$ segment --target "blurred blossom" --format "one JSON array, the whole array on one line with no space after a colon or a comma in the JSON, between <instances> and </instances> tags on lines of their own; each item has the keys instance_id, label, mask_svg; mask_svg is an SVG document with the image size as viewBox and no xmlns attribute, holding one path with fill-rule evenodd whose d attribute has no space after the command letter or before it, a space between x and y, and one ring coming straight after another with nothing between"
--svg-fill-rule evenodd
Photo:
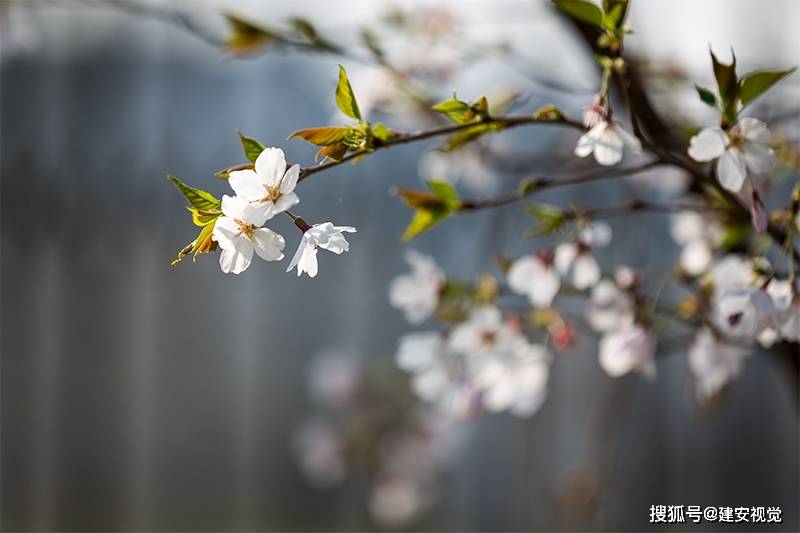
<instances>
[{"instance_id":1,"label":"blurred blossom","mask_svg":"<svg viewBox=\"0 0 800 533\"><path fill-rule=\"evenodd\" d=\"M597 332L605 333L617 330L632 323L635 315L635 307L633 299L628 293L620 289L616 284L609 280L603 279L594 286L591 293L590 299L585 311L585 317L589 325Z\"/></svg>"},{"instance_id":2,"label":"blurred blossom","mask_svg":"<svg viewBox=\"0 0 800 533\"><path fill-rule=\"evenodd\" d=\"M360 356L352 352L334 349L321 352L311 361L307 368L307 377L310 394L321 406L341 407L354 400L363 379L363 362Z\"/></svg>"},{"instance_id":3,"label":"blurred blossom","mask_svg":"<svg viewBox=\"0 0 800 533\"><path fill-rule=\"evenodd\" d=\"M616 165L623 159L623 149L626 145L634 153L639 153L641 149L641 143L637 138L625 130L619 122L602 120L580 137L573 153L579 157L586 157L593 154L597 163L606 166Z\"/></svg>"},{"instance_id":4,"label":"blurred blossom","mask_svg":"<svg viewBox=\"0 0 800 533\"><path fill-rule=\"evenodd\" d=\"M649 378L655 377L656 370L654 358L655 346L655 341L649 328L639 324L628 324L603 336L600 341L599 352L600 364L609 376L618 377L633 371L639 372Z\"/></svg>"},{"instance_id":5,"label":"blurred blossom","mask_svg":"<svg viewBox=\"0 0 800 533\"><path fill-rule=\"evenodd\" d=\"M435 311L438 305L440 293L445 281L444 273L438 266L433 258L419 253L413 250L407 250L405 258L412 272L395 277L391 282L389 288L389 297L391 305L403 311L406 319L413 324L421 323L430 317Z\"/></svg>"},{"instance_id":6,"label":"blurred blossom","mask_svg":"<svg viewBox=\"0 0 800 533\"><path fill-rule=\"evenodd\" d=\"M436 332L409 333L399 339L396 360L398 366L411 374L411 389L422 400L436 405L444 412L461 418L474 417L480 410L480 396L476 388L468 378L463 357L449 350L440 333Z\"/></svg>"},{"instance_id":7,"label":"blurred blossom","mask_svg":"<svg viewBox=\"0 0 800 533\"><path fill-rule=\"evenodd\" d=\"M535 255L529 255L523 256L513 262L508 272L507 277L510 288L516 293L526 295L533 306L544 308L549 307L559 290L560 286L560 277L553 264L554 258L552 253L548 252Z\"/></svg>"},{"instance_id":8,"label":"blurred blossom","mask_svg":"<svg viewBox=\"0 0 800 533\"><path fill-rule=\"evenodd\" d=\"M597 283L600 278L600 268L595 258L591 253L593 249L607 246L610 242L612 237L612 231L610 226L603 222L594 222L583 228L580 232L578 238L575 242L563 243L556 247L554 261L557 269L564 276L571 276L572 284L579 290L587 289Z\"/></svg>"},{"instance_id":9,"label":"blurred blossom","mask_svg":"<svg viewBox=\"0 0 800 533\"><path fill-rule=\"evenodd\" d=\"M330 488L340 484L344 481L347 473L347 466L343 453L344 443L341 436L329 422L315 418L305 423L296 434L294 444L295 454L305 477L313 486L323 489Z\"/></svg>"},{"instance_id":10,"label":"blurred blossom","mask_svg":"<svg viewBox=\"0 0 800 533\"><path fill-rule=\"evenodd\" d=\"M711 320L715 327L726 335L739 339L752 340L765 327L769 325L774 309L770 297L758 286L761 280L755 269L756 261L737 255L730 254L724 257L714 265L710 273L714 291L712 299Z\"/></svg>"},{"instance_id":11,"label":"blurred blossom","mask_svg":"<svg viewBox=\"0 0 800 533\"><path fill-rule=\"evenodd\" d=\"M683 211L671 217L670 233L673 239L683 247L680 256L679 263L683 271L693 276L697 276L707 271L711 266L713 258L713 251L723 239L723 230L719 224L694 211Z\"/></svg>"},{"instance_id":12,"label":"blurred blossom","mask_svg":"<svg viewBox=\"0 0 800 533\"><path fill-rule=\"evenodd\" d=\"M689 348L689 368L695 380L697 394L700 401L704 401L716 394L731 380L735 378L740 372L745 358L748 354L749 350L733 344L729 344L719 340L709 328L702 328L697 333L693 342Z\"/></svg>"}]
</instances>

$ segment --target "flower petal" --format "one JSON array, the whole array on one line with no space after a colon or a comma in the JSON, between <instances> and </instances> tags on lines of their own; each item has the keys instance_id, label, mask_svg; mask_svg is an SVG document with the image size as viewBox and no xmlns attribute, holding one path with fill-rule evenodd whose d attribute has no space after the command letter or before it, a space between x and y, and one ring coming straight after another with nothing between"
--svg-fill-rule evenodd
<instances>
[{"instance_id":1,"label":"flower petal","mask_svg":"<svg viewBox=\"0 0 800 533\"><path fill-rule=\"evenodd\" d=\"M755 173L765 173L770 171L774 165L775 161L775 155L772 148L765 144L754 142L747 142L743 148L743 154L748 168Z\"/></svg>"},{"instance_id":2,"label":"flower petal","mask_svg":"<svg viewBox=\"0 0 800 533\"><path fill-rule=\"evenodd\" d=\"M266 148L257 158L255 164L255 170L259 177L262 183L271 187L275 187L279 185L286 171L286 165L284 153L280 148Z\"/></svg>"},{"instance_id":3,"label":"flower petal","mask_svg":"<svg viewBox=\"0 0 800 533\"><path fill-rule=\"evenodd\" d=\"M726 189L732 192L737 192L741 190L747 175L745 160L738 148L731 147L724 151L717 164L717 177L721 185Z\"/></svg>"},{"instance_id":4,"label":"flower petal","mask_svg":"<svg viewBox=\"0 0 800 533\"><path fill-rule=\"evenodd\" d=\"M567 274L577 254L577 246L573 243L564 243L556 246L554 257L554 263L557 269L562 275Z\"/></svg>"},{"instance_id":5,"label":"flower petal","mask_svg":"<svg viewBox=\"0 0 800 533\"><path fill-rule=\"evenodd\" d=\"M265 195L265 189L261 180L254 170L246 169L244 170L234 171L230 172L228 181L234 192L239 196L244 198L249 201L256 201Z\"/></svg>"},{"instance_id":6,"label":"flower petal","mask_svg":"<svg viewBox=\"0 0 800 533\"><path fill-rule=\"evenodd\" d=\"M712 127L704 129L691 138L688 153L691 158L699 162L704 162L713 160L721 156L725 150L727 137L724 131L718 127Z\"/></svg>"},{"instance_id":7,"label":"flower petal","mask_svg":"<svg viewBox=\"0 0 800 533\"><path fill-rule=\"evenodd\" d=\"M267 261L277 261L284 258L283 250L285 246L285 240L281 235L267 228L259 228L254 230L253 235L253 242L256 253L263 259Z\"/></svg>"},{"instance_id":8,"label":"flower petal","mask_svg":"<svg viewBox=\"0 0 800 533\"><path fill-rule=\"evenodd\" d=\"M248 268L252 260L253 251L253 247L245 245L236 249L223 249L220 255L220 267L223 272L228 273L239 274Z\"/></svg>"},{"instance_id":9,"label":"flower petal","mask_svg":"<svg viewBox=\"0 0 800 533\"><path fill-rule=\"evenodd\" d=\"M574 262L574 269L572 278L574 286L580 290L588 288L592 286L598 282L600 278L600 269L594 257L588 253L584 253L578 255Z\"/></svg>"},{"instance_id":10,"label":"flower petal","mask_svg":"<svg viewBox=\"0 0 800 533\"><path fill-rule=\"evenodd\" d=\"M284 195L292 193L296 186L300 173L300 166L296 164L290 167L283 176L279 190L280 193Z\"/></svg>"},{"instance_id":11,"label":"flower petal","mask_svg":"<svg viewBox=\"0 0 800 533\"><path fill-rule=\"evenodd\" d=\"M760 120L751 117L747 117L739 120L732 129L747 140L753 142L764 143L768 141L770 136L770 132L765 123Z\"/></svg>"},{"instance_id":12,"label":"flower petal","mask_svg":"<svg viewBox=\"0 0 800 533\"><path fill-rule=\"evenodd\" d=\"M285 211L292 207L300 202L299 197L293 192L286 194L281 194L275 203L273 208L271 212L272 216Z\"/></svg>"},{"instance_id":13,"label":"flower petal","mask_svg":"<svg viewBox=\"0 0 800 533\"><path fill-rule=\"evenodd\" d=\"M239 228L232 218L225 216L221 216L216 220L212 235L213 240L217 242L222 249L235 249L235 240L239 238Z\"/></svg>"},{"instance_id":14,"label":"flower petal","mask_svg":"<svg viewBox=\"0 0 800 533\"><path fill-rule=\"evenodd\" d=\"M601 137L597 140L594 149L594 156L597 163L606 166L611 166L621 161L623 154L623 148L624 144L622 138L618 136L616 128L608 127L603 133Z\"/></svg>"}]
</instances>

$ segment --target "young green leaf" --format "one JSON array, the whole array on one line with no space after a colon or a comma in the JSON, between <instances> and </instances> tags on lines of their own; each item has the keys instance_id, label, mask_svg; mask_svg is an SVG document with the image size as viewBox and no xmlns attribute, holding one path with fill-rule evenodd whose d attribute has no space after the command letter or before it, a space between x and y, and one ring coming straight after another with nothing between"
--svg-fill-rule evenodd
<instances>
[{"instance_id":1,"label":"young green leaf","mask_svg":"<svg viewBox=\"0 0 800 533\"><path fill-rule=\"evenodd\" d=\"M345 69L339 64L339 78L336 90L336 103L341 112L350 117L359 121L362 119L355 95L349 82Z\"/></svg>"},{"instance_id":2,"label":"young green leaf","mask_svg":"<svg viewBox=\"0 0 800 533\"><path fill-rule=\"evenodd\" d=\"M455 97L443 101L433 106L433 110L443 114L454 123L459 124L463 124L468 122L474 118L476 114L471 105L466 102L459 100Z\"/></svg>"},{"instance_id":3,"label":"young green leaf","mask_svg":"<svg viewBox=\"0 0 800 533\"><path fill-rule=\"evenodd\" d=\"M378 122L372 126L372 133L375 138L381 141L386 141L390 139L395 136L395 132L382 123Z\"/></svg>"},{"instance_id":4,"label":"young green leaf","mask_svg":"<svg viewBox=\"0 0 800 533\"><path fill-rule=\"evenodd\" d=\"M423 232L429 229L443 221L450 216L453 212L433 210L417 209L414 214L411 221L405 230L402 236L403 241L411 240Z\"/></svg>"},{"instance_id":5,"label":"young green leaf","mask_svg":"<svg viewBox=\"0 0 800 533\"><path fill-rule=\"evenodd\" d=\"M168 174L167 179L171 181L176 188L183 194L191 206L199 210L208 211L218 210L221 206L221 202L211 194L207 192L187 185L174 176Z\"/></svg>"},{"instance_id":6,"label":"young green leaf","mask_svg":"<svg viewBox=\"0 0 800 533\"><path fill-rule=\"evenodd\" d=\"M604 0L603 5L604 15L603 24L605 28L614 32L618 32L622 28L628 10L629 2L628 0Z\"/></svg>"},{"instance_id":7,"label":"young green leaf","mask_svg":"<svg viewBox=\"0 0 800 533\"><path fill-rule=\"evenodd\" d=\"M302 138L308 142L317 146L327 146L337 144L344 140L352 128L348 127L319 127L317 128L310 128L299 130L291 134L288 138L290 140L296 137Z\"/></svg>"},{"instance_id":8,"label":"young green leaf","mask_svg":"<svg viewBox=\"0 0 800 533\"><path fill-rule=\"evenodd\" d=\"M212 239L212 235L216 220L215 218L213 221L203 226L196 239L179 251L176 259L171 262L172 267L184 259L188 255L193 254L193 262L199 253L209 253L213 251L217 248L217 243Z\"/></svg>"},{"instance_id":9,"label":"young green leaf","mask_svg":"<svg viewBox=\"0 0 800 533\"><path fill-rule=\"evenodd\" d=\"M192 215L193 223L198 226L204 226L215 220L222 214L222 211L218 209L210 210L204 210L189 206L185 207Z\"/></svg>"},{"instance_id":10,"label":"young green leaf","mask_svg":"<svg viewBox=\"0 0 800 533\"><path fill-rule=\"evenodd\" d=\"M226 18L232 31L231 35L225 43L225 48L230 52L236 54L246 54L254 52L270 44L282 41L282 37L275 33L262 27L257 26L237 16L228 14Z\"/></svg>"},{"instance_id":11,"label":"young green leaf","mask_svg":"<svg viewBox=\"0 0 800 533\"><path fill-rule=\"evenodd\" d=\"M460 204L457 192L451 183L445 181L435 180L427 180L428 186L432 193L444 200L450 205L453 206Z\"/></svg>"},{"instance_id":12,"label":"young green leaf","mask_svg":"<svg viewBox=\"0 0 800 533\"><path fill-rule=\"evenodd\" d=\"M738 113L737 105L739 89L736 72L736 59L732 50L732 62L728 65L719 62L713 51L709 50L712 60L712 65L720 96L723 115L723 122L729 124L734 122Z\"/></svg>"},{"instance_id":13,"label":"young green leaf","mask_svg":"<svg viewBox=\"0 0 800 533\"><path fill-rule=\"evenodd\" d=\"M580 21L590 24L599 28L603 28L604 15L602 10L594 4L585 0L553 0L553 3L563 12Z\"/></svg>"},{"instance_id":14,"label":"young green leaf","mask_svg":"<svg viewBox=\"0 0 800 533\"><path fill-rule=\"evenodd\" d=\"M444 220L460 209L461 204L456 191L450 183L441 181L429 180L427 184L431 192L402 189L397 193L415 212L411 222L404 232L402 239L409 240Z\"/></svg>"},{"instance_id":15,"label":"young green leaf","mask_svg":"<svg viewBox=\"0 0 800 533\"><path fill-rule=\"evenodd\" d=\"M758 70L746 74L739 83L739 97L744 108L778 82L795 71L796 67L790 69L775 71Z\"/></svg>"},{"instance_id":16,"label":"young green leaf","mask_svg":"<svg viewBox=\"0 0 800 533\"><path fill-rule=\"evenodd\" d=\"M261 142L253 138L247 136L240 132L237 132L240 138L245 157L252 163L254 163L259 155L264 151L265 147Z\"/></svg>"},{"instance_id":17,"label":"young green leaf","mask_svg":"<svg viewBox=\"0 0 800 533\"><path fill-rule=\"evenodd\" d=\"M496 123L482 123L460 131L447 138L445 142L446 143L445 150L449 152L457 150L467 144L476 140L485 134L494 131L502 129L500 125Z\"/></svg>"},{"instance_id":18,"label":"young green leaf","mask_svg":"<svg viewBox=\"0 0 800 533\"><path fill-rule=\"evenodd\" d=\"M696 84L694 86L698 94L701 101L712 107L716 107L716 96L710 90Z\"/></svg>"}]
</instances>

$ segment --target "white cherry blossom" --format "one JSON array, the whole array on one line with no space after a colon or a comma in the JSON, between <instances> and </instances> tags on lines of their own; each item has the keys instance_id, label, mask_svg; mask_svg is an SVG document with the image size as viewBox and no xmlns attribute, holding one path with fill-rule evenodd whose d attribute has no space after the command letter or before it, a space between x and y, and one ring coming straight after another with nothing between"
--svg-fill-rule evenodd
<instances>
[{"instance_id":1,"label":"white cherry blossom","mask_svg":"<svg viewBox=\"0 0 800 533\"><path fill-rule=\"evenodd\" d=\"M507 278L510 287L515 293L526 295L533 306L541 308L549 307L559 290L560 286L560 277L553 263L554 258L550 252L534 255L525 255L514 261L508 271Z\"/></svg>"},{"instance_id":2,"label":"white cherry blossom","mask_svg":"<svg viewBox=\"0 0 800 533\"><path fill-rule=\"evenodd\" d=\"M606 279L602 279L592 289L590 299L585 311L585 317L588 323L595 331L603 333L616 331L632 323L635 316L635 308L633 299L630 294L622 290L614 283Z\"/></svg>"},{"instance_id":3,"label":"white cherry blossom","mask_svg":"<svg viewBox=\"0 0 800 533\"><path fill-rule=\"evenodd\" d=\"M639 372L649 378L654 378L656 371L654 359L655 341L649 329L639 324L631 323L603 336L600 341L599 348L599 360L601 366L610 377L619 377L633 371Z\"/></svg>"},{"instance_id":4,"label":"white cherry blossom","mask_svg":"<svg viewBox=\"0 0 800 533\"><path fill-rule=\"evenodd\" d=\"M299 430L294 439L294 451L304 475L311 484L318 488L330 488L340 484L345 480L347 472L347 465L344 455L345 442L342 435L334 428L332 424L321 418L315 418L306 422Z\"/></svg>"},{"instance_id":5,"label":"white cherry blossom","mask_svg":"<svg viewBox=\"0 0 800 533\"><path fill-rule=\"evenodd\" d=\"M757 119L748 117L740 119L728 132L719 127L710 127L702 130L690 140L689 156L696 161L703 162L717 160L716 172L718 180L723 187L733 192L741 190L746 178L748 169L755 174L767 172L772 168L776 156L767 143L770 133L765 123Z\"/></svg>"},{"instance_id":6,"label":"white cherry blossom","mask_svg":"<svg viewBox=\"0 0 800 533\"><path fill-rule=\"evenodd\" d=\"M411 267L411 273L395 277L391 282L389 288L389 299L392 306L403 311L406 319L411 323L418 324L429 318L437 308L439 300L439 295L445 280L444 274L432 257L422 254L410 249L406 254L406 261Z\"/></svg>"},{"instance_id":7,"label":"white cherry blossom","mask_svg":"<svg viewBox=\"0 0 800 533\"><path fill-rule=\"evenodd\" d=\"M564 276L570 276L573 285L580 290L587 289L599 281L601 272L595 257L591 253L594 248L605 247L610 243L612 235L611 227L603 222L595 222L582 229L576 242L562 243L556 247L554 262L558 271Z\"/></svg>"},{"instance_id":8,"label":"white cherry blossom","mask_svg":"<svg viewBox=\"0 0 800 533\"><path fill-rule=\"evenodd\" d=\"M637 153L641 151L641 143L637 138L628 132L616 121L603 120L598 122L586 133L579 138L574 153L579 157L586 157L593 153L596 161L600 164L606 166L614 165L622 160L624 146L628 146L632 152Z\"/></svg>"},{"instance_id":9,"label":"white cherry blossom","mask_svg":"<svg viewBox=\"0 0 800 533\"><path fill-rule=\"evenodd\" d=\"M670 222L670 232L673 240L682 246L679 262L681 269L688 274L694 276L700 275L707 271L712 265L714 248L718 246L722 239L724 233L719 224L694 211L682 211L672 216Z\"/></svg>"},{"instance_id":10,"label":"white cherry blossom","mask_svg":"<svg viewBox=\"0 0 800 533\"><path fill-rule=\"evenodd\" d=\"M766 288L766 293L770 298L773 309L773 315L769 317L767 326L757 335L757 340L763 347L768 348L781 339L791 342L800 342L800 299L795 288L789 280L771 279Z\"/></svg>"},{"instance_id":11,"label":"white cherry blossom","mask_svg":"<svg viewBox=\"0 0 800 533\"><path fill-rule=\"evenodd\" d=\"M211 237L217 242L222 250L220 257L220 266L223 272L228 273L238 274L249 268L254 252L267 261L277 261L283 259L283 251L285 244L284 238L272 230L260 227L267 220L266 207L251 203L240 197L232 197L227 195L222 197L221 208L223 215L217 218Z\"/></svg>"},{"instance_id":12,"label":"white cherry blossom","mask_svg":"<svg viewBox=\"0 0 800 533\"><path fill-rule=\"evenodd\" d=\"M688 361L690 370L694 378L698 399L703 401L711 397L721 390L725 385L740 373L744 360L748 354L748 349L733 344L729 344L719 340L709 328L702 328L696 335L688 353Z\"/></svg>"},{"instance_id":13,"label":"white cherry blossom","mask_svg":"<svg viewBox=\"0 0 800 533\"><path fill-rule=\"evenodd\" d=\"M495 307L488 306L474 310L467 321L460 324L453 329L448 342L451 349L465 355L467 366L476 386L483 391L483 404L489 411L498 412L508 410L516 416L527 417L537 411L546 397L546 388L549 372L548 363L551 355L543 346L530 344L517 328L502 319L500 311Z\"/></svg>"},{"instance_id":14,"label":"white cherry blossom","mask_svg":"<svg viewBox=\"0 0 800 533\"><path fill-rule=\"evenodd\" d=\"M284 153L280 148L265 148L257 158L255 162L255 170L247 169L230 172L228 181L237 195L266 208L267 220L299 203L299 199L294 192L300 173L300 165L294 165L287 169Z\"/></svg>"},{"instance_id":15,"label":"white cherry blossom","mask_svg":"<svg viewBox=\"0 0 800 533\"><path fill-rule=\"evenodd\" d=\"M297 273L298 277L305 271L309 277L315 277L318 271L317 254L317 248L323 248L336 254L340 254L349 250L349 244L343 235L344 232L355 233L357 228L346 226L335 226L330 222L315 224L305 231L296 252L287 268L287 273L297 266Z\"/></svg>"},{"instance_id":16,"label":"white cherry blossom","mask_svg":"<svg viewBox=\"0 0 800 533\"><path fill-rule=\"evenodd\" d=\"M411 374L411 390L421 399L437 406L445 413L463 418L475 417L480 412L480 394L467 377L462 356L449 350L440 333L433 331L407 334L399 339L396 360L397 366Z\"/></svg>"}]
</instances>

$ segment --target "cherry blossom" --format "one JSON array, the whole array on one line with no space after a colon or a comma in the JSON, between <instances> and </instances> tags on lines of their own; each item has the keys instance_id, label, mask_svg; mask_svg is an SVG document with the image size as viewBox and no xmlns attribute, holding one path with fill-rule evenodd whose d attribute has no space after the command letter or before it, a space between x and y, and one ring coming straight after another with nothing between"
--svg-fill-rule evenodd
<instances>
[{"instance_id":1,"label":"cherry blossom","mask_svg":"<svg viewBox=\"0 0 800 533\"><path fill-rule=\"evenodd\" d=\"M703 401L714 395L731 380L739 374L749 351L745 348L732 344L726 343L717 338L709 328L701 328L696 335L688 353L688 361L690 370L695 380L697 394L699 400Z\"/></svg>"},{"instance_id":2,"label":"cherry blossom","mask_svg":"<svg viewBox=\"0 0 800 533\"><path fill-rule=\"evenodd\" d=\"M300 173L300 165L294 165L287 169L284 153L280 148L265 148L257 158L255 162L255 170L248 169L229 172L229 182L235 193L249 201L265 207L267 220L299 203L299 199L294 192Z\"/></svg>"},{"instance_id":3,"label":"cherry blossom","mask_svg":"<svg viewBox=\"0 0 800 533\"><path fill-rule=\"evenodd\" d=\"M465 354L467 365L476 385L483 391L483 404L488 410L496 412L508 410L514 415L524 417L532 415L542 404L546 396L546 388L549 371L548 362L551 356L543 346L530 344L515 325L503 321L501 313L496 307L487 306L473 310L468 319L453 330L449 339L449 347L457 352Z\"/></svg>"},{"instance_id":4,"label":"cherry blossom","mask_svg":"<svg viewBox=\"0 0 800 533\"><path fill-rule=\"evenodd\" d=\"M355 399L363 378L361 357L355 352L338 349L330 349L321 352L311 361L307 368L307 378L310 395L323 406L344 406Z\"/></svg>"},{"instance_id":5,"label":"cherry blossom","mask_svg":"<svg viewBox=\"0 0 800 533\"><path fill-rule=\"evenodd\" d=\"M633 371L639 372L650 378L654 377L656 372L654 359L655 341L649 329L639 324L631 323L603 336L600 341L599 348L599 360L601 366L610 377L619 377Z\"/></svg>"},{"instance_id":6,"label":"cherry blossom","mask_svg":"<svg viewBox=\"0 0 800 533\"><path fill-rule=\"evenodd\" d=\"M763 347L768 348L781 339L791 342L800 342L800 300L792 283L788 280L771 279L768 284L765 291L771 300L772 308L772 315L768 317L767 326L758 333L757 340Z\"/></svg>"},{"instance_id":7,"label":"cherry blossom","mask_svg":"<svg viewBox=\"0 0 800 533\"><path fill-rule=\"evenodd\" d=\"M704 217L699 213L692 211L683 211L672 216L670 227L671 236L677 243L683 245L679 260L679 264L682 270L689 275L696 276L704 273L711 267L713 259L713 251L723 239L723 230L717 223Z\"/></svg>"},{"instance_id":8,"label":"cherry blossom","mask_svg":"<svg viewBox=\"0 0 800 533\"><path fill-rule=\"evenodd\" d=\"M579 139L574 152L578 157L586 157L593 153L597 163L606 166L611 166L621 161L623 156L623 147L627 145L632 152L637 153L641 151L641 144L639 140L628 132L616 121L601 120L586 133L582 135Z\"/></svg>"},{"instance_id":9,"label":"cherry blossom","mask_svg":"<svg viewBox=\"0 0 800 533\"><path fill-rule=\"evenodd\" d=\"M536 307L545 308L550 306L560 287L560 277L553 264L553 253L546 252L540 254L523 256L513 262L508 272L507 277L510 288L516 293L526 295L531 303Z\"/></svg>"},{"instance_id":10,"label":"cherry blossom","mask_svg":"<svg viewBox=\"0 0 800 533\"><path fill-rule=\"evenodd\" d=\"M585 317L589 325L596 331L603 333L616 331L632 323L635 315L635 308L633 298L626 292L620 289L616 284L609 280L603 279L592 288L590 299L585 311Z\"/></svg>"},{"instance_id":11,"label":"cherry blossom","mask_svg":"<svg viewBox=\"0 0 800 533\"><path fill-rule=\"evenodd\" d=\"M579 290L587 289L596 283L600 278L600 268L595 258L591 253L592 249L606 246L611 242L612 234L610 226L603 222L596 222L588 225L581 230L575 242L563 243L556 247L554 260L557 270L564 276L571 275L572 284Z\"/></svg>"},{"instance_id":12,"label":"cherry blossom","mask_svg":"<svg viewBox=\"0 0 800 533\"><path fill-rule=\"evenodd\" d=\"M437 307L439 300L439 295L445 280L444 274L432 257L422 254L410 249L406 254L406 261L411 267L411 273L398 276L391 281L389 288L389 297L391 305L403 311L406 319L411 323L416 324L423 322L433 314Z\"/></svg>"},{"instance_id":13,"label":"cherry blossom","mask_svg":"<svg viewBox=\"0 0 800 533\"><path fill-rule=\"evenodd\" d=\"M723 187L733 192L741 190L746 178L748 169L754 173L768 172L774 164L775 155L771 147L767 145L770 133L765 123L757 119L748 117L741 119L727 131L719 127L710 127L702 130L690 139L689 156L696 161L703 162L717 160L717 178Z\"/></svg>"},{"instance_id":14,"label":"cherry blossom","mask_svg":"<svg viewBox=\"0 0 800 533\"><path fill-rule=\"evenodd\" d=\"M465 418L476 416L480 410L480 393L468 378L462 357L449 350L440 333L432 331L407 334L399 339L396 360L398 367L412 374L411 387L415 394L423 400L439 406L446 413Z\"/></svg>"},{"instance_id":15,"label":"cherry blossom","mask_svg":"<svg viewBox=\"0 0 800 533\"><path fill-rule=\"evenodd\" d=\"M346 226L335 226L330 222L320 224L315 224L305 231L296 252L287 268L287 273L297 266L297 273L298 277L305 271L311 279L316 276L318 271L317 254L317 248L323 248L338 255L349 250L349 242L343 237L343 232L355 233L357 228Z\"/></svg>"},{"instance_id":16,"label":"cherry blossom","mask_svg":"<svg viewBox=\"0 0 800 533\"><path fill-rule=\"evenodd\" d=\"M283 259L285 242L283 237L270 229L260 227L267 220L267 211L265 207L256 204L252 204L240 197L232 197L227 195L222 197L221 208L223 215L217 218L213 231L212 237L219 245L222 250L220 257L220 266L223 272L228 273L239 274L249 267L254 252L267 261L277 261Z\"/></svg>"},{"instance_id":17,"label":"cherry blossom","mask_svg":"<svg viewBox=\"0 0 800 533\"><path fill-rule=\"evenodd\" d=\"M347 465L344 455L344 443L343 438L330 423L320 418L314 418L305 423L299 430L294 440L294 450L303 473L312 485L319 488L329 488L341 484L345 479L347 472Z\"/></svg>"}]
</instances>

